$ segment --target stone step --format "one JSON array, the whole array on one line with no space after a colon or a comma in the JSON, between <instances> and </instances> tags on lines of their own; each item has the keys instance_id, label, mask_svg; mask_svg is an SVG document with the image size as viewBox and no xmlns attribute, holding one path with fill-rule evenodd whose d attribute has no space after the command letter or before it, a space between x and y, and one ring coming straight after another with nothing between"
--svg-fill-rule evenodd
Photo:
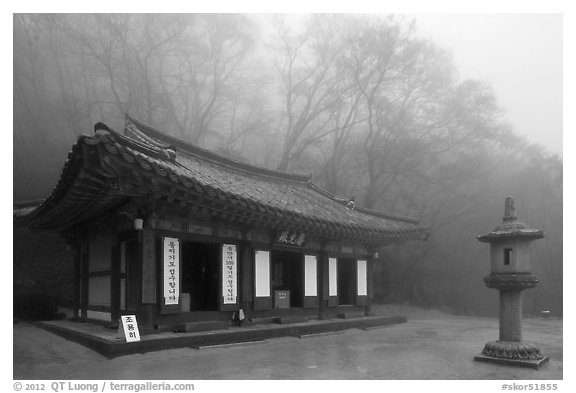
<instances>
[{"instance_id":1,"label":"stone step","mask_svg":"<svg viewBox=\"0 0 576 393\"><path fill-rule=\"evenodd\" d=\"M275 317L260 317L258 318L252 318L251 320L251 324L257 325L264 324L271 324L275 322Z\"/></svg>"},{"instance_id":2,"label":"stone step","mask_svg":"<svg viewBox=\"0 0 576 393\"><path fill-rule=\"evenodd\" d=\"M362 318L365 316L364 312L360 311L350 311L346 312L340 313L336 316L339 318L347 319L354 318Z\"/></svg>"},{"instance_id":3,"label":"stone step","mask_svg":"<svg viewBox=\"0 0 576 393\"><path fill-rule=\"evenodd\" d=\"M219 344L210 344L196 345L192 345L192 349L193 348L200 350L205 349L220 348L224 348L250 345L267 343L267 341L263 340L254 340L252 341L245 341L229 343Z\"/></svg>"},{"instance_id":4,"label":"stone step","mask_svg":"<svg viewBox=\"0 0 576 393\"><path fill-rule=\"evenodd\" d=\"M178 332L183 332L187 333L194 332L199 332L215 330L224 330L229 328L231 322L225 321L208 321L204 322L189 322L181 323L176 330Z\"/></svg>"},{"instance_id":5,"label":"stone step","mask_svg":"<svg viewBox=\"0 0 576 393\"><path fill-rule=\"evenodd\" d=\"M382 329L388 328L395 325L381 325L379 326L375 326L365 327L361 328L361 330L368 331Z\"/></svg>"},{"instance_id":6,"label":"stone step","mask_svg":"<svg viewBox=\"0 0 576 393\"><path fill-rule=\"evenodd\" d=\"M274 318L274 323L281 324L290 324L308 322L308 317L306 316L302 316L296 315L294 316L288 316L278 317Z\"/></svg>"},{"instance_id":7,"label":"stone step","mask_svg":"<svg viewBox=\"0 0 576 393\"><path fill-rule=\"evenodd\" d=\"M305 334L298 334L294 336L302 339L307 338L311 338L325 336L341 334L345 333L342 331L330 331L326 332L315 333Z\"/></svg>"}]
</instances>

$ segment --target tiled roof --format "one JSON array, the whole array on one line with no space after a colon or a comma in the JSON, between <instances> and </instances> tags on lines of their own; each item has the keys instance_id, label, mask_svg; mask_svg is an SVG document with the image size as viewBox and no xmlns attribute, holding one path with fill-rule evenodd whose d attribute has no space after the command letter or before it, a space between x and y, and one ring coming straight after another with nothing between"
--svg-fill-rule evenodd
<instances>
[{"instance_id":1,"label":"tiled roof","mask_svg":"<svg viewBox=\"0 0 576 393\"><path fill-rule=\"evenodd\" d=\"M53 217L67 213L65 201L75 195L76 201L69 203L68 207L92 203L93 207L78 215L77 219L86 219L107 207L125 202L127 196L108 179L98 187L97 181L102 179L93 178L89 188L79 189L84 182L73 181L80 175L86 177L90 171L75 167L81 164L76 157L82 149L82 145L98 147L99 159L93 162L126 167L130 169L136 178L140 176L148 180L139 182L147 185L149 193L165 194L154 181L147 181L153 178L171 186L169 198L180 200L183 206L202 205L213 211L220 211L226 219L237 219L254 225L283 229L302 229L330 239L349 239L381 244L400 239L423 238L428 233L416 220L381 213L360 208L350 209L346 207L346 202L315 186L309 177L282 173L246 164L183 142L138 121L128 118L123 136L114 132L92 137L81 137L72 152L56 189L46 202L34 210L20 216L34 224L34 217L45 222L42 217L59 207L61 212ZM100 190L107 186L105 201L94 201L94 190L87 192L93 187ZM77 165L70 164L74 159Z\"/></svg>"}]
</instances>

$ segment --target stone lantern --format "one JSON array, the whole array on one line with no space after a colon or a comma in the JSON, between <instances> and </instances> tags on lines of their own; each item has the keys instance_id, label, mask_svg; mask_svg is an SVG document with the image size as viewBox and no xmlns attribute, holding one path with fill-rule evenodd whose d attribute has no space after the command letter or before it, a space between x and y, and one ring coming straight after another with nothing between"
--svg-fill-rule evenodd
<instances>
[{"instance_id":1,"label":"stone lantern","mask_svg":"<svg viewBox=\"0 0 576 393\"><path fill-rule=\"evenodd\" d=\"M514 207L514 201L512 197L507 197L505 203L505 212L502 224L486 235L478 236L478 241L490 243L491 250L490 254L491 266L490 274L484 278L487 288L494 288L500 291L499 340L487 342L481 354L476 356L474 360L487 361L526 367L539 368L549 357L542 355L536 345L528 343L522 341L522 291L536 286L538 278L531 273L531 252L530 245L533 240L545 237L541 230L531 229L525 224L517 220Z\"/></svg>"}]
</instances>

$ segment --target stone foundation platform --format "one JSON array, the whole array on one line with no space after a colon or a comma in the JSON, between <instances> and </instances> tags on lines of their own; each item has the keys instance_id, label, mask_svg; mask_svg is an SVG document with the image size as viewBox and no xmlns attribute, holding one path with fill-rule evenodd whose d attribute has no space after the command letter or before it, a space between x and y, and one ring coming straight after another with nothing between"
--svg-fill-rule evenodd
<instances>
[{"instance_id":1,"label":"stone foundation platform","mask_svg":"<svg viewBox=\"0 0 576 393\"><path fill-rule=\"evenodd\" d=\"M337 332L347 329L357 328L361 329L406 323L408 319L404 316L390 315L344 319L337 318L321 320L312 320L296 323L267 323L260 325L249 325L242 327L228 327L217 330L185 332L180 333L170 332L142 335L140 342L127 343L117 338L117 330L107 328L89 323L70 321L61 321L39 322L37 326L92 349L109 358L138 353L143 353L168 349L186 347L199 348L220 345L243 344L262 341L267 339L290 336L301 336L324 333Z\"/></svg>"}]
</instances>

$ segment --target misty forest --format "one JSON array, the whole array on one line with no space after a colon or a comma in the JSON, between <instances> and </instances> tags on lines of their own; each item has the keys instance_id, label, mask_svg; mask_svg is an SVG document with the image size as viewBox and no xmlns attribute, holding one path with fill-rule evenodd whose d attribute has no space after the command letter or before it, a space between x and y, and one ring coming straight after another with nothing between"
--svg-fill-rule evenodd
<instances>
[{"instance_id":1,"label":"misty forest","mask_svg":"<svg viewBox=\"0 0 576 393\"><path fill-rule=\"evenodd\" d=\"M92 134L93 124L100 121L121 132L126 114L188 142L248 163L285 172L313 175L311 181L339 197L354 198L358 206L421 219L432 235L425 241L408 242L382 249L375 264L374 302L412 304L467 315L497 315L498 292L485 287L483 279L489 272L489 246L475 240L501 223L506 195L514 196L519 220L545 232L545 238L533 243L533 272L541 279L538 287L525 292L524 312L532 315L548 309L555 316L562 315L562 158L520 137L510 125L490 86L481 80L461 80L448 51L416 35L417 27L409 18L397 16L309 14L297 27L281 15L199 14L15 14L13 35L14 53L13 75L14 129L13 133L14 205L44 199L56 184L68 153L80 134ZM22 310L31 310L38 300L64 305L72 300L72 257L57 234L33 233L23 228L14 228L14 290Z\"/></svg>"}]
</instances>

